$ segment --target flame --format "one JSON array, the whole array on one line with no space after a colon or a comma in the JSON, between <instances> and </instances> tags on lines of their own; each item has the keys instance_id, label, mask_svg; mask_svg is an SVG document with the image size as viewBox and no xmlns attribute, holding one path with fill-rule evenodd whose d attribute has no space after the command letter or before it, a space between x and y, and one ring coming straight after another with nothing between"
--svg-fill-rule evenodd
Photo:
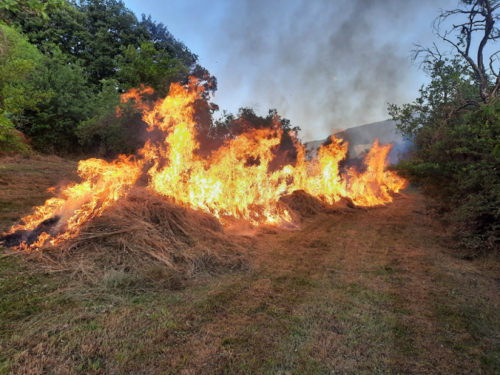
<instances>
[{"instance_id":1,"label":"flame","mask_svg":"<svg viewBox=\"0 0 500 375\"><path fill-rule=\"evenodd\" d=\"M369 153L365 157L364 162L367 167L365 172L361 174L352 169L348 170L347 185L348 197L352 199L355 204L362 206L371 206L383 204L387 202L392 202L390 191L397 192L406 186L406 181L390 171L385 171L387 157L392 148L392 145L380 146L376 139Z\"/></svg>"},{"instance_id":2,"label":"flame","mask_svg":"<svg viewBox=\"0 0 500 375\"><path fill-rule=\"evenodd\" d=\"M142 152L146 160L155 162L150 171L150 189L173 200L182 205L212 214L225 224L232 219L245 219L255 224L263 223L280 224L290 220L289 213L280 208L279 197L301 189L331 204L343 197L351 198L357 205L370 206L392 202L389 191L398 191L406 183L392 172L385 171L387 157L392 146L381 146L376 142L365 160L367 171L361 174L350 168L346 179L342 178L339 169L339 162L346 158L348 144L335 138L327 145L321 147L316 160L307 163L305 155L305 146L294 140L298 151L298 159L295 166L288 165L271 173L268 167L273 158L273 149L280 144L282 132L277 123L273 128L253 130L228 141L208 159L197 156L195 152L199 147L195 138L196 132L192 105L204 90L192 79L186 88L173 83L169 96L144 115L143 119L149 124L149 130L157 128L168 132L164 147L153 146L148 143Z\"/></svg>"},{"instance_id":3,"label":"flame","mask_svg":"<svg viewBox=\"0 0 500 375\"><path fill-rule=\"evenodd\" d=\"M90 159L78 162L78 175L84 180L80 183L73 183L62 190L59 197L48 199L43 206L35 207L32 214L22 219L23 224L12 227L9 233L13 233L19 230L33 230L44 221L59 215L58 227L61 231L53 236L47 233L42 233L36 243L32 244L29 248L37 248L49 243L53 245L77 235L81 226L85 222L101 215L103 211L117 200L127 194L130 187L134 185L141 172L141 163L137 163L132 157L121 156L111 163L98 159Z\"/></svg>"},{"instance_id":4,"label":"flame","mask_svg":"<svg viewBox=\"0 0 500 375\"><path fill-rule=\"evenodd\" d=\"M11 234L19 229L32 230L45 220L57 215L61 216L62 230L53 236L45 232L32 247L40 247L48 242L54 244L77 235L82 223L102 214L104 210L120 197L124 197L140 175L142 166L147 162L153 166L148 170L149 180L149 189L184 206L212 214L225 225L236 219L245 219L254 224L264 223L281 225L291 221L290 213L279 203L281 197L300 189L331 204L347 196L357 205L366 206L380 205L392 201L390 191L397 192L407 183L392 172L385 170L387 157L392 145L380 146L377 140L365 158L366 171L361 173L352 168L342 175L338 164L347 156L347 143L333 137L328 145L321 146L316 160L307 161L305 146L292 136L298 153L295 165L287 165L273 172L269 171L269 165L274 156L273 152L280 143L283 134L276 117L274 127L253 130L226 141L224 145L205 159L196 153L199 147L196 137L196 124L193 118L193 103L203 95L203 89L193 77L186 87L176 83L171 85L170 94L151 109L141 101L141 94L152 94L152 89L143 87L130 91L122 96L122 103L134 98L135 105L143 111L143 119L148 125L148 132L158 128L167 134L163 144L153 144L148 141L139 153L143 158L139 162L123 156L111 163L96 159L81 161L78 171L84 182L66 187L57 198L48 199L44 206L36 207L33 214L23 219L24 224L11 228Z\"/></svg>"}]
</instances>

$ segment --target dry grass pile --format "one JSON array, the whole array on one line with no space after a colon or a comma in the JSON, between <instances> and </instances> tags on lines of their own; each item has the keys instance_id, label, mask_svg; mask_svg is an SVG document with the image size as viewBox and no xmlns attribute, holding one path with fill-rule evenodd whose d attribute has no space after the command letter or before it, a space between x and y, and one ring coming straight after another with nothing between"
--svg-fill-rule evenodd
<instances>
[{"instance_id":1,"label":"dry grass pile","mask_svg":"<svg viewBox=\"0 0 500 375\"><path fill-rule=\"evenodd\" d=\"M29 254L31 258L43 261L36 263L51 272L70 271L76 278L114 286L144 285L150 283L173 289L180 287L200 275L216 274L250 268L249 251L255 246L255 233L276 233L275 229L266 227L253 228L247 223L238 223L226 229L211 215L185 208L168 201L141 187L135 187L129 195L104 211L103 215L84 224L76 237L55 246L50 246ZM314 217L319 214L353 211L354 205L348 199L343 199L333 205L329 205L303 191L295 191L294 193L281 199L280 204L290 211L293 223L283 229L299 229L300 222Z\"/></svg>"},{"instance_id":2,"label":"dry grass pile","mask_svg":"<svg viewBox=\"0 0 500 375\"><path fill-rule=\"evenodd\" d=\"M297 214L299 220L310 218L322 213L335 213L351 211L356 207L349 198L343 198L332 205L327 204L319 199L308 194L302 190L297 190L290 195L282 197L279 201L284 204L292 210L292 218L297 221Z\"/></svg>"},{"instance_id":3,"label":"dry grass pile","mask_svg":"<svg viewBox=\"0 0 500 375\"><path fill-rule=\"evenodd\" d=\"M33 255L45 260L44 264L53 271L66 270L86 279L102 280L113 285L131 284L135 281L159 283L174 289L182 285L194 276L202 274L212 274L248 268L248 252L252 245L251 240L226 234L218 221L210 215L187 209L165 200L142 188L135 188L129 195L104 212L102 216L85 224L77 237L54 247L45 248L41 251Z\"/></svg>"}]
</instances>

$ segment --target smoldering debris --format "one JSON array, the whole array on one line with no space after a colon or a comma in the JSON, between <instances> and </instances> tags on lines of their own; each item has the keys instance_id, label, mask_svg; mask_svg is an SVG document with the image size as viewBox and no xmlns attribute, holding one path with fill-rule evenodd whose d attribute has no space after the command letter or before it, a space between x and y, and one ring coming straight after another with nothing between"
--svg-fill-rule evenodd
<instances>
[{"instance_id":1,"label":"smoldering debris","mask_svg":"<svg viewBox=\"0 0 500 375\"><path fill-rule=\"evenodd\" d=\"M8 248L17 247L24 243L28 246L36 242L42 233L47 233L52 236L56 235L58 230L57 226L61 218L60 216L56 216L45 220L42 222L33 230L19 230L13 233L0 237L0 244Z\"/></svg>"}]
</instances>

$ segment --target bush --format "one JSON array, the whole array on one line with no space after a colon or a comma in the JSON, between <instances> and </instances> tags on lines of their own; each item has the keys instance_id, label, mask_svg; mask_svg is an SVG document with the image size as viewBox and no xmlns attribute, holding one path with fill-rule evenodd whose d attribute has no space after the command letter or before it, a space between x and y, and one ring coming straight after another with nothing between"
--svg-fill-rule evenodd
<instances>
[{"instance_id":1,"label":"bush","mask_svg":"<svg viewBox=\"0 0 500 375\"><path fill-rule=\"evenodd\" d=\"M500 244L500 101L494 101L471 112L455 115L450 119L439 120L435 118L424 126L419 127L414 133L415 152L409 160L401 161L396 168L404 177L421 184L424 193L436 199L441 216L449 224L463 245L474 249L497 248Z\"/></svg>"},{"instance_id":2,"label":"bush","mask_svg":"<svg viewBox=\"0 0 500 375\"><path fill-rule=\"evenodd\" d=\"M23 138L15 128L13 123L9 119L5 117L3 112L4 111L0 110L0 154L17 153L24 153L30 150L30 146L23 142Z\"/></svg>"}]
</instances>

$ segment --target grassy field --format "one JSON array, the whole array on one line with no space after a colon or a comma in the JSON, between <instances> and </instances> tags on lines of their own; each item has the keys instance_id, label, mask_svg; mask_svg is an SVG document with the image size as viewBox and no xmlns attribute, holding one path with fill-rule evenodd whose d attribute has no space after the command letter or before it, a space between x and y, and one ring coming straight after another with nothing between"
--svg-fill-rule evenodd
<instances>
[{"instance_id":1,"label":"grassy field","mask_svg":"<svg viewBox=\"0 0 500 375\"><path fill-rule=\"evenodd\" d=\"M251 270L225 273L217 276L200 275L188 285L176 290L130 286L117 275L92 283L83 283L70 273L43 271L35 261L9 256L0 258L0 373L11 374L370 374L500 374L500 268L495 258L482 258L472 261L464 260L459 251L450 248L444 231L427 213L424 199L415 190L409 190L387 207L316 215L304 223L299 231L261 229L251 236ZM45 189L75 177L76 163L54 157L0 158L0 230L5 231L17 220L50 196Z\"/></svg>"}]
</instances>

